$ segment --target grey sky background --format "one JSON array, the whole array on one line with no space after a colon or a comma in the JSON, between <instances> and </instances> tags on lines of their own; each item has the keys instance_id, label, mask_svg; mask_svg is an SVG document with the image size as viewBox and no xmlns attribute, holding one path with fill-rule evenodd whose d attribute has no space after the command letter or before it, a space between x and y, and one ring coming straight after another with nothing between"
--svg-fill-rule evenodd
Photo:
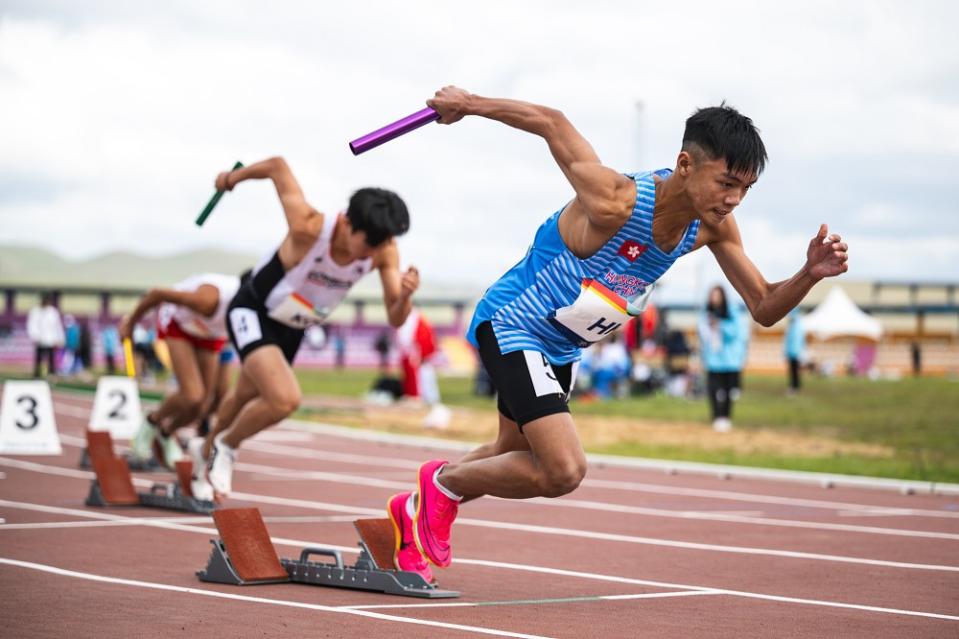
<instances>
[{"instance_id":1,"label":"grey sky background","mask_svg":"<svg viewBox=\"0 0 959 639\"><path fill-rule=\"evenodd\" d=\"M771 157L766 173L736 213L749 255L770 281L788 277L802 265L806 245L822 221L850 241L850 279L959 281L959 46L955 33L959 10L952 2L632 2L385 2L341 3L269 2L56 2L5 0L0 5L0 243L36 244L77 259L116 249L158 255L209 246L262 254L284 235L284 219L269 182L247 182L225 197L203 230L193 224L219 170L275 155L286 156L312 204L322 211L339 211L355 187L378 184L398 191L410 205L413 229L400 243L404 261L418 265L427 281L479 291L522 256L539 224L573 193L539 138L474 117L451 127L432 125L360 157L350 155L347 141L420 108L436 88L452 83L482 95L520 99L561 108L609 166L625 171L673 166L686 118L693 109L726 100L756 121ZM663 299L691 301L722 276L707 250L680 260L664 280Z\"/></svg>"}]
</instances>

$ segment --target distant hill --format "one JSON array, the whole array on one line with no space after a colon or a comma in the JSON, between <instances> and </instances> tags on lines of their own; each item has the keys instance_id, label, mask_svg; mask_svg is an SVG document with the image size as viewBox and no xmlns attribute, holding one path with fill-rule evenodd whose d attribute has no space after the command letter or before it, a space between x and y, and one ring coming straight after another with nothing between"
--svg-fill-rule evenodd
<instances>
[{"instance_id":1,"label":"distant hill","mask_svg":"<svg viewBox=\"0 0 959 639\"><path fill-rule=\"evenodd\" d=\"M101 286L123 288L143 288L174 283L191 274L204 272L239 273L255 264L256 256L211 249L191 251L163 257L149 257L126 252L113 252L85 260L69 260L45 249L19 245L0 245L0 284L59 286Z\"/></svg>"},{"instance_id":2,"label":"distant hill","mask_svg":"<svg viewBox=\"0 0 959 639\"><path fill-rule=\"evenodd\" d=\"M0 244L0 284L56 286L75 286L117 288L146 288L170 285L183 279L189 275L206 272L236 274L254 266L259 257L215 249L196 250L162 257L151 257L128 252L112 252L85 260L69 260L43 248L29 246ZM482 293L482 289L449 282L423 281L418 295L419 299L476 299ZM362 279L351 292L351 297L379 296L381 288L379 277L372 275Z\"/></svg>"}]
</instances>

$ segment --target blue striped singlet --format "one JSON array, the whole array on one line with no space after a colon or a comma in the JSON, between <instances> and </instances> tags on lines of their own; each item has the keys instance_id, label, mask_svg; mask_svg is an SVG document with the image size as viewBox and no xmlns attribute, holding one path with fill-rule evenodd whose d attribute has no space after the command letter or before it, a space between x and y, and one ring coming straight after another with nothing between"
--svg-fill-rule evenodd
<instances>
[{"instance_id":1,"label":"blue striped singlet","mask_svg":"<svg viewBox=\"0 0 959 639\"><path fill-rule=\"evenodd\" d=\"M663 179L672 174L669 168L652 172L626 175L636 182L637 195L631 217L602 248L587 259L580 259L570 252L560 235L558 222L562 209L554 214L541 225L526 256L489 288L477 306L467 334L468 339L477 349L476 328L483 322L490 320L502 354L527 350L541 352L552 365L561 365L579 360L582 347L595 340L584 341L581 336L585 327L607 333L621 327L621 322L604 313L597 321L588 320L574 333L557 320L570 310L578 307L588 288L602 293L592 297L622 310L615 316L622 319L634 313L621 314L632 300L636 300L681 257L694 247L700 220L694 220L687 228L682 239L671 253L662 252L652 239L652 223L655 200L654 174Z\"/></svg>"}]
</instances>

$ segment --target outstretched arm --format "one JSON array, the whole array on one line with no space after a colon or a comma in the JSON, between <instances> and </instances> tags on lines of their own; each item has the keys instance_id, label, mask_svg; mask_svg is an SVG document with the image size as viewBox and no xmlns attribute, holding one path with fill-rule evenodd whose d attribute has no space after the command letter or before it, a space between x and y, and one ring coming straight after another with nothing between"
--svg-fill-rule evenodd
<instances>
[{"instance_id":1,"label":"outstretched arm","mask_svg":"<svg viewBox=\"0 0 959 639\"><path fill-rule=\"evenodd\" d=\"M514 100L485 98L452 86L441 89L427 104L441 115L440 123L451 124L468 115L476 115L499 121L508 125L544 138L555 160L576 192L575 201L583 208L591 223L600 228L619 228L624 216L631 213L635 197L635 185L629 178L603 165L593 148L559 110Z\"/></svg>"},{"instance_id":2,"label":"outstretched arm","mask_svg":"<svg viewBox=\"0 0 959 639\"><path fill-rule=\"evenodd\" d=\"M219 303L219 290L214 286L207 284L203 284L193 291L183 291L161 288L152 289L142 298L133 311L122 320L118 331L122 340L132 337L133 328L147 312L162 303L169 303L186 307L203 316L208 317L213 315Z\"/></svg>"},{"instance_id":3,"label":"outstretched arm","mask_svg":"<svg viewBox=\"0 0 959 639\"><path fill-rule=\"evenodd\" d=\"M730 218L721 227L718 238L708 244L727 278L744 300L754 319L763 326L772 326L802 301L811 288L821 279L838 275L848 270L848 245L836 234L829 235L827 225L822 224L817 235L809 242L806 264L790 279L774 283L767 282L757 268L744 252L740 234L734 218Z\"/></svg>"},{"instance_id":4,"label":"outstretched arm","mask_svg":"<svg viewBox=\"0 0 959 639\"><path fill-rule=\"evenodd\" d=\"M280 157L273 157L242 168L220 173L216 178L215 186L218 191L232 191L235 186L243 181L257 179L269 179L273 182L285 214L291 235L295 240L302 239L307 242L313 242L322 230L322 216L306 202L304 194L299 184L285 160Z\"/></svg>"},{"instance_id":5,"label":"outstretched arm","mask_svg":"<svg viewBox=\"0 0 959 639\"><path fill-rule=\"evenodd\" d=\"M404 274L399 271L399 256L395 243L388 245L378 257L376 265L379 271L383 290L383 296L389 322L391 326L398 327L403 324L412 308L412 296L419 285L419 274L415 267L410 266Z\"/></svg>"}]
</instances>

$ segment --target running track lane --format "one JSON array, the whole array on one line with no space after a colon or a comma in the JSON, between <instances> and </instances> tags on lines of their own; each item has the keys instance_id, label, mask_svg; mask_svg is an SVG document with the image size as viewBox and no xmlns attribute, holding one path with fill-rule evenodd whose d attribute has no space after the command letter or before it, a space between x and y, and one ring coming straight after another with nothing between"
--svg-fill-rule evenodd
<instances>
[{"instance_id":1,"label":"running track lane","mask_svg":"<svg viewBox=\"0 0 959 639\"><path fill-rule=\"evenodd\" d=\"M178 631L195 637L295 635L350 637L389 636L708 637L843 635L853 637L939 637L959 634L959 519L954 498L900 495L859 489L832 490L757 480L728 481L608 467L591 469L588 482L571 496L547 504L484 499L464 507L454 533L454 567L438 573L442 586L464 591L460 600L433 603L342 590L285 585L240 588L199 583L192 573L205 564L214 531L210 519L150 509L96 510L83 507L90 476L76 468L82 431L92 403L88 397L57 393L55 401L65 452L59 457L0 458L0 518L0 611L13 636L168 636ZM356 538L348 519L380 514L388 496L410 482L418 461L450 453L304 432L300 424L291 424L265 434L244 449L234 486L242 498L229 505L260 507L281 556L293 556L307 542L337 546L354 553Z\"/></svg>"}]
</instances>

